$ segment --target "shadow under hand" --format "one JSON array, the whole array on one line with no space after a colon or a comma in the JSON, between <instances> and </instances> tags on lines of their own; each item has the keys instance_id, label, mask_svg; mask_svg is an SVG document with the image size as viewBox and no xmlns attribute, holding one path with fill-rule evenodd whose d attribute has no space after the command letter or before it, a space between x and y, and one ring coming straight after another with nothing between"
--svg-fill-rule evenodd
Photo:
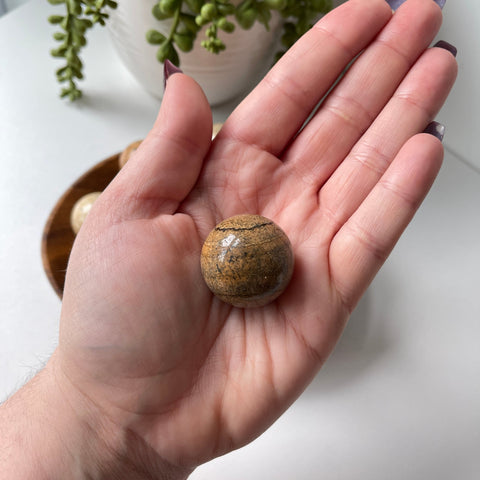
<instances>
[{"instance_id":1,"label":"shadow under hand","mask_svg":"<svg viewBox=\"0 0 480 480\"><path fill-rule=\"evenodd\" d=\"M107 91L102 89L98 90L92 88L73 105L80 110L88 108L89 114L96 114L101 115L108 120L110 117L117 122L121 119L125 119L129 124L134 125L138 123L152 126L160 107L161 101L145 93L141 95L135 94L136 90L125 90L125 94L120 99L117 93Z\"/></svg>"},{"instance_id":2,"label":"shadow under hand","mask_svg":"<svg viewBox=\"0 0 480 480\"><path fill-rule=\"evenodd\" d=\"M389 348L390 342L386 333L384 318L374 318L372 291L367 291L352 314L339 341L331 355L327 360L321 370L307 390L306 395L324 393L328 391L336 390L361 380L371 366L378 362Z\"/></svg>"}]
</instances>

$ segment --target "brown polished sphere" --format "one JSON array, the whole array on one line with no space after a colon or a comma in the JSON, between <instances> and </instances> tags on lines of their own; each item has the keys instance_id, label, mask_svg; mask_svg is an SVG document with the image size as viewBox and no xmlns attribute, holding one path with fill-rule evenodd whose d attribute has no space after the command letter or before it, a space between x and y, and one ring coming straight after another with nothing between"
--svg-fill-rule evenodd
<instances>
[{"instance_id":1,"label":"brown polished sphere","mask_svg":"<svg viewBox=\"0 0 480 480\"><path fill-rule=\"evenodd\" d=\"M201 267L203 276L208 287L216 296L225 302L237 307L257 307L266 305L279 296L285 289L289 282L293 271L294 259L291 243L283 230L272 221L259 215L239 215L227 219L218 224L210 233L204 243L201 254Z\"/></svg>"}]
</instances>

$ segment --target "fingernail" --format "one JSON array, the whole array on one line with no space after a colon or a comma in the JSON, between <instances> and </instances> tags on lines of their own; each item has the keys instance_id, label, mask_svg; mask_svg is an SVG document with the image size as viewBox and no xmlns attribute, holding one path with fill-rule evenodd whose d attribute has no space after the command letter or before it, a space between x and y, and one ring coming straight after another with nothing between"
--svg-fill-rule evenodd
<instances>
[{"instance_id":1,"label":"fingernail","mask_svg":"<svg viewBox=\"0 0 480 480\"><path fill-rule=\"evenodd\" d=\"M401 4L404 3L405 0L387 0L387 2L391 8L393 10L394 10L398 9Z\"/></svg>"},{"instance_id":2,"label":"fingernail","mask_svg":"<svg viewBox=\"0 0 480 480\"><path fill-rule=\"evenodd\" d=\"M166 59L164 63L164 90L165 90L168 78L172 75L176 73L183 73L181 69L175 66L170 60Z\"/></svg>"},{"instance_id":3,"label":"fingernail","mask_svg":"<svg viewBox=\"0 0 480 480\"><path fill-rule=\"evenodd\" d=\"M396 10L407 0L387 0L387 2L392 9L392 10ZM446 0L433 0L442 10L446 2Z\"/></svg>"},{"instance_id":4,"label":"fingernail","mask_svg":"<svg viewBox=\"0 0 480 480\"><path fill-rule=\"evenodd\" d=\"M443 141L444 136L445 132L445 126L439 123L440 122L433 121L426 127L423 133L431 134L432 135L437 138L441 141Z\"/></svg>"},{"instance_id":5,"label":"fingernail","mask_svg":"<svg viewBox=\"0 0 480 480\"><path fill-rule=\"evenodd\" d=\"M455 57L456 57L457 53L457 48L451 44L445 41L441 40L434 45L434 47L442 48L448 51Z\"/></svg>"}]
</instances>

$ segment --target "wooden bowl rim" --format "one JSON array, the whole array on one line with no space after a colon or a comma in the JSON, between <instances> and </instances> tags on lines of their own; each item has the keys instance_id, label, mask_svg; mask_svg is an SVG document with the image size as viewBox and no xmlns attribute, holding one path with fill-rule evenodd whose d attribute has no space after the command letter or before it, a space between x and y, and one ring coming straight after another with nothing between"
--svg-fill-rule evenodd
<instances>
[{"instance_id":1,"label":"wooden bowl rim","mask_svg":"<svg viewBox=\"0 0 480 480\"><path fill-rule=\"evenodd\" d=\"M58 200L49 215L43 230L41 246L41 252L43 267L50 283L57 295L62 299L63 293L63 285L60 285L52 269L51 261L49 253L49 245L51 238L52 227L59 221L59 213L67 200L71 199L77 189L81 192L81 186L97 172L104 167L111 166L113 170L118 164L120 153L118 153L96 164L77 179L62 195ZM67 243L71 243L70 250L75 238L73 235L73 240L69 239ZM79 192L77 200L84 194ZM68 257L65 262L68 264ZM113 180L115 175L110 179Z\"/></svg>"}]
</instances>

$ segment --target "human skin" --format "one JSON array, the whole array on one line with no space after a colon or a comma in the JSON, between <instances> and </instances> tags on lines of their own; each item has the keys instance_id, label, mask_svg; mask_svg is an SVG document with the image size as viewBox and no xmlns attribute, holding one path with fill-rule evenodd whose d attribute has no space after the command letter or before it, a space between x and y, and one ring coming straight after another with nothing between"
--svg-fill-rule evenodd
<instances>
[{"instance_id":1,"label":"human skin","mask_svg":"<svg viewBox=\"0 0 480 480\"><path fill-rule=\"evenodd\" d=\"M332 351L353 309L425 197L441 166L443 147L438 138L423 132L443 104L455 80L457 68L453 55L444 48L428 48L441 24L441 9L431 0L407 0L394 15L385 0L350 0L322 19L279 62L227 120L212 144L212 116L207 100L197 83L179 72L169 77L159 115L149 135L95 204L77 238L70 258L63 300L58 347L45 368L0 408L0 469L7 478L63 479L68 478L136 478L183 479L202 463L248 443L272 424L304 390ZM296 256L292 279L284 294L264 308L234 309L213 297L200 276L200 253L203 241L217 222L239 213L260 214L272 219L288 234ZM300 131L306 119L343 70L358 53L363 52L305 127Z\"/></svg>"}]
</instances>

